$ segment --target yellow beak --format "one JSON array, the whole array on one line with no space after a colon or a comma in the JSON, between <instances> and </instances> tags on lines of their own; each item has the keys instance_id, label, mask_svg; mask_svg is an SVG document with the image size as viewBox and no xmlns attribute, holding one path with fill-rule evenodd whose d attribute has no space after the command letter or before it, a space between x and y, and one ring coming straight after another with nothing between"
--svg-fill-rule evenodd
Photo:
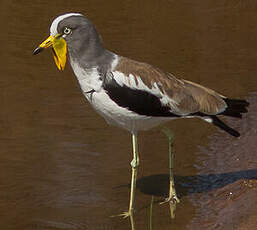
<instances>
[{"instance_id":1,"label":"yellow beak","mask_svg":"<svg viewBox=\"0 0 257 230\"><path fill-rule=\"evenodd\" d=\"M65 64L66 64L67 52L67 45L65 40L58 34L55 36L50 36L35 49L33 53L35 55L39 53L44 50L44 49L52 46L52 51L54 59L55 62L59 70L64 70Z\"/></svg>"}]
</instances>

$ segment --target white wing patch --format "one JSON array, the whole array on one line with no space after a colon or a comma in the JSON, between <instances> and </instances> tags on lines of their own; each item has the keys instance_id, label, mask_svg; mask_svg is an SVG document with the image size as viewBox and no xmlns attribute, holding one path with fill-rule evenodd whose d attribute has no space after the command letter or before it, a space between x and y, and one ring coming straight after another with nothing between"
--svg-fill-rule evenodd
<instances>
[{"instance_id":1,"label":"white wing patch","mask_svg":"<svg viewBox=\"0 0 257 230\"><path fill-rule=\"evenodd\" d=\"M178 102L177 102L172 99L166 94L161 91L157 83L155 82L153 83L152 88L149 88L142 80L140 76L134 76L133 74L129 74L128 78L127 76L126 76L122 73L118 71L114 71L113 74L113 76L116 82L121 86L125 85L126 86L130 88L135 89L142 90L152 94L158 97L163 105L168 105L171 109L170 111L174 113L178 110Z\"/></svg>"},{"instance_id":2,"label":"white wing patch","mask_svg":"<svg viewBox=\"0 0 257 230\"><path fill-rule=\"evenodd\" d=\"M59 22L68 17L73 16L82 16L82 14L78 13L66 13L68 14L61 15L54 19L50 27L50 35L54 36L58 33L57 29Z\"/></svg>"}]
</instances>

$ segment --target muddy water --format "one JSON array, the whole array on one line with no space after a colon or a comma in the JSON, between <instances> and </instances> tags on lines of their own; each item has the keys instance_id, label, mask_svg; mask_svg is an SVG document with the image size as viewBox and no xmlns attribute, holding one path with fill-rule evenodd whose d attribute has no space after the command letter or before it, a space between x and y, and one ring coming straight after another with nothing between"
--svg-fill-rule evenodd
<instances>
[{"instance_id":1,"label":"muddy water","mask_svg":"<svg viewBox=\"0 0 257 230\"><path fill-rule=\"evenodd\" d=\"M175 171L178 192L181 198L181 202L178 207L175 220L170 221L167 206L153 205L153 229L172 229L176 230L187 229L254 229L256 217L256 161L256 94L252 93L257 89L256 74L257 6L255 1L227 0L219 3L210 0L200 1L111 1L80 0L66 1L55 1L1 0L0 5L1 34L0 71L0 101L1 105L0 120L0 229L93 229L97 230L130 229L128 221L108 216L124 211L127 207L129 191L131 148L130 135L125 131L109 126L93 111L80 92L78 85L69 67L62 73L58 72L49 53L45 52L35 58L31 54L34 47L48 35L48 28L53 17L64 12L79 11L87 15L96 25L109 49L125 56L150 63L176 75L205 85L231 97L248 97L252 104L251 111L242 121L228 120L230 124L239 129L243 135L237 140L198 120L177 121L169 123L176 136L175 145L176 152ZM137 229L149 229L149 206L152 194L157 201L167 194L167 141L157 128L150 132L140 133L140 147L141 163L136 201L136 221Z\"/></svg>"}]
</instances>

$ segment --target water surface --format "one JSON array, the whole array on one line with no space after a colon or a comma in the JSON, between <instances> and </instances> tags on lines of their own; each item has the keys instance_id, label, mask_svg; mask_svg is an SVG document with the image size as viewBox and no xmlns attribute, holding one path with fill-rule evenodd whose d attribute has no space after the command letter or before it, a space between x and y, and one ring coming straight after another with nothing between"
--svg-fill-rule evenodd
<instances>
[{"instance_id":1,"label":"water surface","mask_svg":"<svg viewBox=\"0 0 257 230\"><path fill-rule=\"evenodd\" d=\"M49 51L37 56L32 56L32 51L49 33L48 29L52 19L57 15L66 12L79 11L88 16L95 24L102 36L106 47L119 54L152 64L183 78L202 84L230 97L249 98L253 104L256 103L256 94L249 94L257 89L256 77L257 69L256 61L257 41L256 21L257 7L255 1L228 0L218 3L212 0L180 1L98 1L92 0L54 1L2 0L0 4L0 19L2 23L0 59L1 63L0 94L1 111L0 116L0 229L93 229L97 230L110 229L130 229L128 220L108 217L127 210L129 194L131 150L131 138L128 132L107 125L103 119L97 115L83 97L76 80L69 66L62 72L58 72ZM217 229L228 230L234 225L244 227L248 219L256 219L252 211L252 205L256 203L256 186L255 181L257 164L256 159L256 106L251 106L251 113L241 121L227 120L230 124L242 131L242 137L239 141L198 120L180 120L167 124L175 132L175 175L181 202L178 206L175 220L170 221L167 206L154 205L153 216L153 230L175 229ZM160 200L167 191L168 156L166 139L158 128L148 132L141 133L139 138L141 163L139 175L140 181L136 196L136 221L137 229L148 229L148 214L152 193ZM241 190L238 196L243 200L246 207L238 214L239 198L234 198L228 205L227 193ZM226 219L225 212L226 208L236 215ZM240 216L241 226L236 221Z\"/></svg>"}]
</instances>

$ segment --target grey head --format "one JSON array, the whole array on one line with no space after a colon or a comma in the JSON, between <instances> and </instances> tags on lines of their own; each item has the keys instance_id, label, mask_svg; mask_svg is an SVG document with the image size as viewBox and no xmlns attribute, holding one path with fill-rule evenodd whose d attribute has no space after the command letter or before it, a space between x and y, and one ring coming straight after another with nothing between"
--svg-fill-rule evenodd
<instances>
[{"instance_id":1,"label":"grey head","mask_svg":"<svg viewBox=\"0 0 257 230\"><path fill-rule=\"evenodd\" d=\"M54 20L51 26L50 31L52 35L55 33L61 34L65 40L67 44L69 54L71 58L75 61L82 67L86 69L89 69L97 67L101 69L109 69L114 58L114 54L104 48L100 37L95 27L92 22L81 14L77 13L68 13L70 14L65 14L58 17Z\"/></svg>"}]
</instances>

